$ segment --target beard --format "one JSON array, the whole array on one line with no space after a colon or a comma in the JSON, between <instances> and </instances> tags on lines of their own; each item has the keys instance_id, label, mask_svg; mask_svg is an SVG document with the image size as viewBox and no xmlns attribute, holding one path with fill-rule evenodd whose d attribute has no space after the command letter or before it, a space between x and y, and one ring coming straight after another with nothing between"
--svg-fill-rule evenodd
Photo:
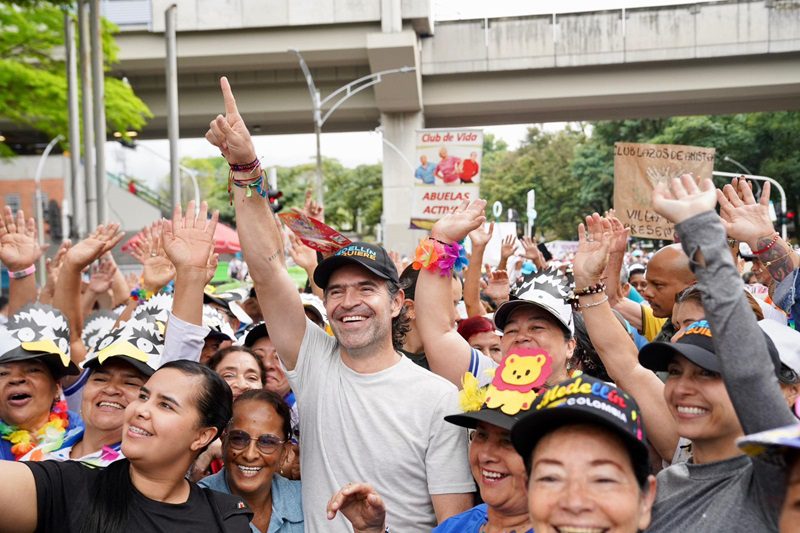
<instances>
[{"instance_id":1,"label":"beard","mask_svg":"<svg viewBox=\"0 0 800 533\"><path fill-rule=\"evenodd\" d=\"M371 324L367 327L359 331L341 330L338 322L334 321L330 324L333 332L341 347L352 357L367 357L375 353L374 349L382 345L388 337L391 341L391 321L387 322L381 322L377 321L374 315L369 319Z\"/></svg>"}]
</instances>

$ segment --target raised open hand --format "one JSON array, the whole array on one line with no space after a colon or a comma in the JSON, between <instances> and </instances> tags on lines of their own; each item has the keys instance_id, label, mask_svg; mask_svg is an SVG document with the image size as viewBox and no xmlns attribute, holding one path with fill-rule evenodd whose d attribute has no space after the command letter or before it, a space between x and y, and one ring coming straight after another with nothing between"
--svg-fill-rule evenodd
<instances>
[{"instance_id":1,"label":"raised open hand","mask_svg":"<svg viewBox=\"0 0 800 533\"><path fill-rule=\"evenodd\" d=\"M739 241L746 242L754 249L759 238L771 235L775 232L769 214L770 182L765 182L760 199L756 201L749 183L743 178L733 178L731 183L716 191L717 199L720 205L720 214L728 236Z\"/></svg>"},{"instance_id":2,"label":"raised open hand","mask_svg":"<svg viewBox=\"0 0 800 533\"><path fill-rule=\"evenodd\" d=\"M204 137L213 145L218 147L229 164L238 164L242 165L252 163L256 158L255 151L250 134L238 110L237 105L227 78L223 76L219 79L225 107L225 115L219 115L210 122L209 129Z\"/></svg>"},{"instance_id":3,"label":"raised open hand","mask_svg":"<svg viewBox=\"0 0 800 533\"><path fill-rule=\"evenodd\" d=\"M101 261L92 271L88 287L89 290L96 294L102 294L107 292L111 287L113 277L117 269L116 265L112 262L108 261Z\"/></svg>"},{"instance_id":4,"label":"raised open hand","mask_svg":"<svg viewBox=\"0 0 800 533\"><path fill-rule=\"evenodd\" d=\"M501 244L501 248L500 252L501 258L507 258L511 257L514 253L517 243L517 238L515 234L510 234L502 239Z\"/></svg>"},{"instance_id":5,"label":"raised open hand","mask_svg":"<svg viewBox=\"0 0 800 533\"><path fill-rule=\"evenodd\" d=\"M190 201L187 206L186 214L184 217L180 206L175 207L172 221L162 221L162 232L163 246L167 256L178 272L183 269L201 272L206 272L211 266L214 254L214 235L219 215L218 211L214 211L210 219L208 219L208 206L205 201L201 202L199 213L195 215L195 201Z\"/></svg>"},{"instance_id":6,"label":"raised open hand","mask_svg":"<svg viewBox=\"0 0 800 533\"><path fill-rule=\"evenodd\" d=\"M289 248L289 254L296 264L308 272L313 272L317 265L317 258L316 251L304 244L292 231L287 232L290 245Z\"/></svg>"},{"instance_id":7,"label":"raised open hand","mask_svg":"<svg viewBox=\"0 0 800 533\"><path fill-rule=\"evenodd\" d=\"M386 510L383 500L371 485L363 483L348 483L337 492L330 500L327 507L327 516L329 520L334 518L337 512L341 512L351 523L356 533L365 533L369 531L383 532L385 528L385 520Z\"/></svg>"},{"instance_id":8,"label":"raised open hand","mask_svg":"<svg viewBox=\"0 0 800 533\"><path fill-rule=\"evenodd\" d=\"M444 216L435 223L431 231L431 237L447 243L461 241L472 231L482 225L486 219L484 210L487 201L478 199L470 202L465 201L454 211Z\"/></svg>"},{"instance_id":9,"label":"raised open hand","mask_svg":"<svg viewBox=\"0 0 800 533\"><path fill-rule=\"evenodd\" d=\"M71 246L71 241L67 240L62 243L53 258L46 259L46 279L45 284L39 295L39 302L45 304L51 304L55 291L55 287L58 281L58 277L64 257Z\"/></svg>"},{"instance_id":10,"label":"raised open hand","mask_svg":"<svg viewBox=\"0 0 800 533\"><path fill-rule=\"evenodd\" d=\"M483 292L498 304L502 303L508 300L510 296L510 281L506 270L487 270L488 278L487 285Z\"/></svg>"},{"instance_id":11,"label":"raised open hand","mask_svg":"<svg viewBox=\"0 0 800 533\"><path fill-rule=\"evenodd\" d=\"M694 216L704 212L713 210L717 202L716 191L710 179L703 179L699 187L692 176L687 173L678 178L672 178L669 190L665 183L660 183L655 187L652 197L652 204L655 211L662 216L676 224L680 223Z\"/></svg>"},{"instance_id":12,"label":"raised open hand","mask_svg":"<svg viewBox=\"0 0 800 533\"><path fill-rule=\"evenodd\" d=\"M0 218L0 261L12 272L23 270L31 266L41 257L43 250L38 243L35 223L32 217L26 221L23 210L19 208L15 218L10 207L6 206L4 210L4 216Z\"/></svg>"},{"instance_id":13,"label":"raised open hand","mask_svg":"<svg viewBox=\"0 0 800 533\"><path fill-rule=\"evenodd\" d=\"M156 292L160 290L174 278L176 273L175 267L167 256L163 246L161 222L159 221L142 231L142 237L136 244L134 256L143 264L142 284L145 290Z\"/></svg>"},{"instance_id":14,"label":"raised open hand","mask_svg":"<svg viewBox=\"0 0 800 533\"><path fill-rule=\"evenodd\" d=\"M64 260L77 268L82 270L118 244L125 234L120 232L118 223L111 223L107 225L99 225L92 234L75 244L67 251Z\"/></svg>"},{"instance_id":15,"label":"raised open hand","mask_svg":"<svg viewBox=\"0 0 800 533\"><path fill-rule=\"evenodd\" d=\"M615 253L624 254L627 249L627 247L629 236L629 229L624 226L620 220L616 217L613 209L609 210L607 218L611 225L611 241L609 253L613 254Z\"/></svg>"},{"instance_id":16,"label":"raised open hand","mask_svg":"<svg viewBox=\"0 0 800 533\"><path fill-rule=\"evenodd\" d=\"M609 261L609 252L612 240L612 226L610 221L596 213L585 218L585 223L579 224L578 229L579 246L573 261L573 270L576 288L581 288L592 285L600 281L601 276Z\"/></svg>"},{"instance_id":17,"label":"raised open hand","mask_svg":"<svg viewBox=\"0 0 800 533\"><path fill-rule=\"evenodd\" d=\"M486 230L483 224L475 229L469 232L469 238L473 247L481 248L485 248L492 236L495 223L491 222Z\"/></svg>"},{"instance_id":18,"label":"raised open hand","mask_svg":"<svg viewBox=\"0 0 800 533\"><path fill-rule=\"evenodd\" d=\"M324 205L315 201L313 198L313 192L310 188L305 191L305 198L303 211L309 218L313 218L322 222L324 222Z\"/></svg>"}]
</instances>

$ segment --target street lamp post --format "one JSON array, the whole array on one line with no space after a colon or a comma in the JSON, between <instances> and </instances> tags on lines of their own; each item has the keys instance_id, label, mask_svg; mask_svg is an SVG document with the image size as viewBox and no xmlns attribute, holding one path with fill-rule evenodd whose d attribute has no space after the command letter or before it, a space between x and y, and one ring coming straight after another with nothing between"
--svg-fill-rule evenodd
<instances>
[{"instance_id":1,"label":"street lamp post","mask_svg":"<svg viewBox=\"0 0 800 533\"><path fill-rule=\"evenodd\" d=\"M785 222L785 217L787 210L787 203L785 190L779 182L773 178L765 176L753 175L750 172L746 167L737 161L727 156L723 156L723 160L730 162L746 172L744 177L752 180L770 182L778 191L780 196L781 224L781 236L785 241L787 238L787 230ZM738 177L738 174L714 171L713 175L717 176L732 177Z\"/></svg>"},{"instance_id":2,"label":"street lamp post","mask_svg":"<svg viewBox=\"0 0 800 533\"><path fill-rule=\"evenodd\" d=\"M49 142L42 154L38 162L34 178L35 182L35 208L38 238L38 243L41 249L44 247L44 228L43 215L44 217L42 202L43 199L41 187L41 177L46 159L56 144L64 138L59 134ZM45 257L43 253L39 260L38 270L40 283L44 283L46 274L45 267ZM61 230L67 230L66 227Z\"/></svg>"},{"instance_id":3,"label":"street lamp post","mask_svg":"<svg viewBox=\"0 0 800 533\"><path fill-rule=\"evenodd\" d=\"M312 104L313 117L316 140L316 181L315 185L317 200L320 204L323 200L323 184L321 146L320 140L322 127L331 115L348 99L359 92L383 81L383 76L399 73L407 73L416 71L415 67L405 66L395 69L385 70L359 78L337 89L323 99L317 89L310 71L299 50L295 49L288 50L296 54L308 87ZM323 113L323 108L330 103L330 108Z\"/></svg>"}]
</instances>

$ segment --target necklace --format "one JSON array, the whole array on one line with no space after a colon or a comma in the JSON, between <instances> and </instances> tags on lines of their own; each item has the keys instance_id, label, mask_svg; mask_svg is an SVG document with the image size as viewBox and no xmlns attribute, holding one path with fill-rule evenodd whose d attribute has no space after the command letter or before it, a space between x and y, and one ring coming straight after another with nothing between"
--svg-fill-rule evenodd
<instances>
[{"instance_id":1,"label":"necklace","mask_svg":"<svg viewBox=\"0 0 800 533\"><path fill-rule=\"evenodd\" d=\"M62 400L55 403L49 417L48 422L34 432L12 426L0 421L0 437L12 443L11 450L17 461L37 446L41 446L42 452L47 453L57 450L63 445L64 437L69 421L68 409L66 401Z\"/></svg>"}]
</instances>

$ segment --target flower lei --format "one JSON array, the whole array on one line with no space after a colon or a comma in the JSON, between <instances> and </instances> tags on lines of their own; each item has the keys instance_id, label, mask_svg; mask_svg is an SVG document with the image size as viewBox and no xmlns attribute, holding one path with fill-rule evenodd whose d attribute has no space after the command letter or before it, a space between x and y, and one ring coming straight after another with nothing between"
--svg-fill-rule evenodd
<instances>
[{"instance_id":1,"label":"flower lei","mask_svg":"<svg viewBox=\"0 0 800 533\"><path fill-rule=\"evenodd\" d=\"M67 401L61 400L55 404L49 416L49 421L33 433L27 430L17 428L0 421L0 437L12 443L11 451L15 456L15 460L18 460L37 446L41 446L43 452L47 453L59 449L63 443L65 433L69 423Z\"/></svg>"},{"instance_id":2,"label":"flower lei","mask_svg":"<svg viewBox=\"0 0 800 533\"><path fill-rule=\"evenodd\" d=\"M447 244L432 238L421 240L415 254L415 258L412 265L415 270L425 269L433 272L437 272L443 277L451 275L452 271L461 272L468 264L468 260L465 249L460 243L456 242Z\"/></svg>"}]
</instances>

